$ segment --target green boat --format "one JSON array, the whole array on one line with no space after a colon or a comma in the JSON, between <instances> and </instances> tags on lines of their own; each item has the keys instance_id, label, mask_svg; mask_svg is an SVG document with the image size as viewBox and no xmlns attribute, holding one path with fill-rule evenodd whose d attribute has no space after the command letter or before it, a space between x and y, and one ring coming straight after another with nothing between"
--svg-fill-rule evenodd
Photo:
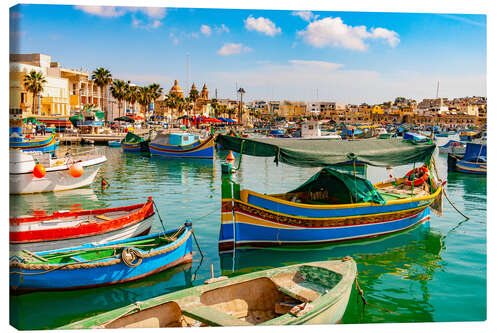
<instances>
[{"instance_id":1,"label":"green boat","mask_svg":"<svg viewBox=\"0 0 500 333\"><path fill-rule=\"evenodd\" d=\"M347 256L341 260L314 262L271 269L228 278L224 276L206 281L205 284L149 299L91 317L65 326L59 329L106 328L138 328L228 326L279 325L329 324L340 322L349 301L352 286L357 274L356 262L351 258Z\"/></svg>"}]
</instances>

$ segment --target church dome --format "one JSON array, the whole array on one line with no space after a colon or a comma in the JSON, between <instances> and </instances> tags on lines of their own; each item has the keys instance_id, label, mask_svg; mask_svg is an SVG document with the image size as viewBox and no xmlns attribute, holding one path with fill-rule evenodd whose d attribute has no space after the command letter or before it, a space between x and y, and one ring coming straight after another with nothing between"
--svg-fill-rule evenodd
<instances>
[{"instance_id":1,"label":"church dome","mask_svg":"<svg viewBox=\"0 0 500 333\"><path fill-rule=\"evenodd\" d=\"M180 97L183 97L183 93L182 89L178 84L178 80L176 80L174 81L174 85L170 90L170 94L173 95Z\"/></svg>"}]
</instances>

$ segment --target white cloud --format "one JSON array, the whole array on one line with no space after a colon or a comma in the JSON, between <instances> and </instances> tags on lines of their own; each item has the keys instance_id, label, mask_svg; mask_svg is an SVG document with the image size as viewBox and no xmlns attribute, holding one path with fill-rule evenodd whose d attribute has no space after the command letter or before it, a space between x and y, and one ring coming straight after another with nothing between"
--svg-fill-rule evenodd
<instances>
[{"instance_id":1,"label":"white cloud","mask_svg":"<svg viewBox=\"0 0 500 333\"><path fill-rule=\"evenodd\" d=\"M106 6L84 6L78 5L73 7L76 9L81 10L89 14L98 16L103 17L119 17L124 15L127 13L131 13L140 12L148 17L152 19L161 19L165 17L166 13L166 8L158 7L128 7Z\"/></svg>"},{"instance_id":2,"label":"white cloud","mask_svg":"<svg viewBox=\"0 0 500 333\"><path fill-rule=\"evenodd\" d=\"M328 17L323 19L309 23L305 30L297 32L305 42L315 47L341 47L353 50L363 51L367 50L366 39L381 39L386 41L391 47L395 47L399 42L398 34L394 31L388 30L384 28L372 28L368 32L365 26L350 26L345 24L340 17L333 18Z\"/></svg>"},{"instance_id":3,"label":"white cloud","mask_svg":"<svg viewBox=\"0 0 500 333\"><path fill-rule=\"evenodd\" d=\"M205 25L201 25L200 30L200 32L206 36L210 36L212 31L213 30L209 27L211 26Z\"/></svg>"},{"instance_id":4,"label":"white cloud","mask_svg":"<svg viewBox=\"0 0 500 333\"><path fill-rule=\"evenodd\" d=\"M245 23L245 28L250 31L255 31L263 33L269 36L273 36L277 34L281 33L281 28L277 27L276 26L272 21L268 19L263 17L255 18L251 15L244 21Z\"/></svg>"},{"instance_id":5,"label":"white cloud","mask_svg":"<svg viewBox=\"0 0 500 333\"><path fill-rule=\"evenodd\" d=\"M220 27L215 26L215 31L219 33L226 32L230 32L229 28L223 24L221 24Z\"/></svg>"},{"instance_id":6,"label":"white cloud","mask_svg":"<svg viewBox=\"0 0 500 333\"><path fill-rule=\"evenodd\" d=\"M146 22L142 20L140 20L134 17L132 17L132 26L135 28L147 30L156 29L162 25L162 22L159 20L154 20L150 22Z\"/></svg>"},{"instance_id":7,"label":"white cloud","mask_svg":"<svg viewBox=\"0 0 500 333\"><path fill-rule=\"evenodd\" d=\"M162 19L165 17L166 13L166 8L160 7L135 7L135 9L136 10L141 12L153 19ZM134 8L134 7L130 7L133 8Z\"/></svg>"},{"instance_id":8,"label":"white cloud","mask_svg":"<svg viewBox=\"0 0 500 333\"><path fill-rule=\"evenodd\" d=\"M240 54L243 50L243 52L248 52L252 50L250 47L244 46L240 43L226 43L216 52L220 55L225 56L236 54Z\"/></svg>"},{"instance_id":9,"label":"white cloud","mask_svg":"<svg viewBox=\"0 0 500 333\"><path fill-rule=\"evenodd\" d=\"M320 16L318 15L314 15L312 11L295 11L291 13L293 16L297 16L304 20L310 22L311 20L315 20Z\"/></svg>"},{"instance_id":10,"label":"white cloud","mask_svg":"<svg viewBox=\"0 0 500 333\"><path fill-rule=\"evenodd\" d=\"M293 65L305 67L322 68L326 70L333 70L341 68L344 65L331 62L324 61L306 60L289 60L289 62Z\"/></svg>"}]
</instances>

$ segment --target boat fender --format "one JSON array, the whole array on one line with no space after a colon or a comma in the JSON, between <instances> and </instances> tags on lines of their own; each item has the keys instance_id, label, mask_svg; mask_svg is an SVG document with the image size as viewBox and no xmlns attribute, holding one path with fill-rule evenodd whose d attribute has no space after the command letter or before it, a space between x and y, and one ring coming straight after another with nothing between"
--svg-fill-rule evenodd
<instances>
[{"instance_id":1,"label":"boat fender","mask_svg":"<svg viewBox=\"0 0 500 333\"><path fill-rule=\"evenodd\" d=\"M142 263L143 256L142 255L138 249L127 247L122 251L121 256L123 263L129 267L136 267Z\"/></svg>"},{"instance_id":2,"label":"boat fender","mask_svg":"<svg viewBox=\"0 0 500 333\"><path fill-rule=\"evenodd\" d=\"M76 163L73 163L69 168L69 172L72 177L76 178L80 177L83 173L83 168L80 164Z\"/></svg>"},{"instance_id":3,"label":"boat fender","mask_svg":"<svg viewBox=\"0 0 500 333\"><path fill-rule=\"evenodd\" d=\"M34 177L38 178L42 178L46 175L46 171L44 166L43 165L38 163L39 164L36 164L33 170L33 173Z\"/></svg>"},{"instance_id":4,"label":"boat fender","mask_svg":"<svg viewBox=\"0 0 500 333\"><path fill-rule=\"evenodd\" d=\"M419 186L423 184L429 177L429 169L424 164L422 167L410 170L405 176L403 179L405 185L412 186ZM409 178L413 176L414 177L419 177L412 180Z\"/></svg>"}]
</instances>

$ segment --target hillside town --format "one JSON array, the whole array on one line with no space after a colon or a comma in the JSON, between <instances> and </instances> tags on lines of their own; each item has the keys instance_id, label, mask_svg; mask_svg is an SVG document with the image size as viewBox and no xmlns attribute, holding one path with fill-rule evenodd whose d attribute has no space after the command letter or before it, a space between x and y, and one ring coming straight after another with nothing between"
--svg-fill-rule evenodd
<instances>
[{"instance_id":1,"label":"hillside town","mask_svg":"<svg viewBox=\"0 0 500 333\"><path fill-rule=\"evenodd\" d=\"M184 116L190 117L194 116L236 118L239 124L251 125L257 121L271 121L275 120L298 121L309 118L331 121L338 124L376 124L403 123L421 125L437 125L449 127L482 126L486 124L487 112L487 98L478 96L454 98L426 98L421 101L400 97L374 105L363 103L358 105L346 104L335 101L274 101L258 100L243 102L244 89L239 89L240 99L217 98L217 88L211 87L212 91L202 82L200 91L194 82L187 94L180 86L177 79L169 89L162 88L159 84L153 83L148 87L141 87L124 79L115 78L108 70L103 68L97 69L90 73L81 69L71 69L63 67L59 62L53 61L51 55L37 54L10 54L10 111L11 115L22 114L23 118L35 118L50 123L50 119L65 119L85 109L102 109L107 123L120 116L127 116L139 121L151 120L169 122ZM41 74L39 90L34 90L27 85L25 77L32 71Z\"/></svg>"}]
</instances>

